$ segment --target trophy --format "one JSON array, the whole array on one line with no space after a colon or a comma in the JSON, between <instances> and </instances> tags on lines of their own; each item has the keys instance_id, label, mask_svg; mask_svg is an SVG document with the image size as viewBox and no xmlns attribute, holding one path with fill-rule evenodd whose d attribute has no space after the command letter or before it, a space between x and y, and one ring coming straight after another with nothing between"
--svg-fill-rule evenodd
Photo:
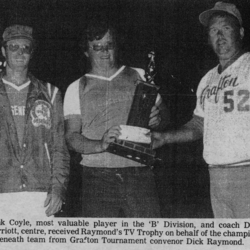
<instances>
[{"instance_id":1,"label":"trophy","mask_svg":"<svg viewBox=\"0 0 250 250\"><path fill-rule=\"evenodd\" d=\"M148 129L149 117L151 113L151 110L154 105L156 101L157 96L159 87L156 86L154 82L155 72L155 54L152 50L148 55L149 59L150 59L146 70L145 77L146 81L138 80L136 83L136 87L133 100L126 125L120 125L121 129L121 136L114 142L110 144L107 150L109 152L132 160L149 166L154 164L157 159L156 156L156 152L152 149L150 133L150 130Z\"/></svg>"}]
</instances>

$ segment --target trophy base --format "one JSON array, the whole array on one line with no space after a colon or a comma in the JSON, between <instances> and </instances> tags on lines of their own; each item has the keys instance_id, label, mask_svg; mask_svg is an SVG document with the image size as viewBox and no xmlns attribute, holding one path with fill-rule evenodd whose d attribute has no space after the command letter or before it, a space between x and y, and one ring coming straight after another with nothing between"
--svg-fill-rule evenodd
<instances>
[{"instance_id":1,"label":"trophy base","mask_svg":"<svg viewBox=\"0 0 250 250\"><path fill-rule=\"evenodd\" d=\"M144 165L152 166L156 161L160 160L155 157L156 153L157 152L153 151L150 143L151 141L150 135L146 135L151 131L148 128L149 119L151 112L151 110L155 103L157 98L158 92L158 87L152 84L143 81L137 81L136 86L134 97L128 117L127 124L128 126L121 125L122 130L123 134L120 139L115 142L110 144L107 150L109 152L132 160L140 163Z\"/></svg>"},{"instance_id":2,"label":"trophy base","mask_svg":"<svg viewBox=\"0 0 250 250\"><path fill-rule=\"evenodd\" d=\"M150 166L154 164L155 163L157 159L155 158L156 152L150 148L150 145L144 145L128 141L122 140L118 140L115 142L110 144L107 150L109 152L129 159L140 163L146 165Z\"/></svg>"}]
</instances>

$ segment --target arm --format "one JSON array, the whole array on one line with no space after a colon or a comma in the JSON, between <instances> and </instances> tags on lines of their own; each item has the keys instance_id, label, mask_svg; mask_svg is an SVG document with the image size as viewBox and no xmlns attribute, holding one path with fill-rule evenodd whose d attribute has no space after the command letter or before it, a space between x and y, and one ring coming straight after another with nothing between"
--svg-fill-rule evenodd
<instances>
[{"instance_id":1,"label":"arm","mask_svg":"<svg viewBox=\"0 0 250 250\"><path fill-rule=\"evenodd\" d=\"M197 140L203 137L203 118L198 116L194 115L193 119L179 129L174 131L171 131L163 133L153 132L152 134L153 144L153 148L158 148L164 145L164 144L188 142Z\"/></svg>"},{"instance_id":2,"label":"arm","mask_svg":"<svg viewBox=\"0 0 250 250\"><path fill-rule=\"evenodd\" d=\"M81 134L81 118L79 117L73 117L66 120L65 119L66 135L66 139L69 149L82 154L90 154L99 153L105 151L111 142L114 142L116 138L120 135L120 127L118 126L114 126L107 130L104 134L101 140L93 140L86 137Z\"/></svg>"},{"instance_id":3,"label":"arm","mask_svg":"<svg viewBox=\"0 0 250 250\"><path fill-rule=\"evenodd\" d=\"M63 114L62 101L61 96L59 92L57 92L55 99L53 103L53 114L52 135L53 137L51 165L52 167L52 174L51 187L47 198L45 202L45 206L49 206L46 211L47 216L54 214L61 209L63 200L65 200L66 192L67 187L69 178L69 165L70 159L64 136L64 119Z\"/></svg>"},{"instance_id":4,"label":"arm","mask_svg":"<svg viewBox=\"0 0 250 250\"><path fill-rule=\"evenodd\" d=\"M197 140L203 137L204 123L204 103L202 98L204 97L203 92L205 91L203 90L207 88L207 78L209 74L206 74L202 79L199 84L196 95L197 96L196 107L194 111L193 119L192 119L186 124L179 129L174 131L169 131L164 133L160 133L154 132L152 133L153 147L153 148L157 148L162 146L165 144L176 143L189 142Z\"/></svg>"}]
</instances>

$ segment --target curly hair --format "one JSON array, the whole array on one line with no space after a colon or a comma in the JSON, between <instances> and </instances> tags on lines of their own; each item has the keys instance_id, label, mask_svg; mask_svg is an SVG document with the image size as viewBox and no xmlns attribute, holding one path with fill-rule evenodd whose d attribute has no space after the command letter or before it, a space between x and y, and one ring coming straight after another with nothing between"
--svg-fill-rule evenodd
<instances>
[{"instance_id":1,"label":"curly hair","mask_svg":"<svg viewBox=\"0 0 250 250\"><path fill-rule=\"evenodd\" d=\"M105 35L108 32L108 30L111 35L113 39L114 43L116 43L116 32L114 27L106 20L101 19L97 19L95 18L90 21L88 25L80 42L80 46L82 47L84 51L87 51L88 49L88 42L90 42L96 40L101 40Z\"/></svg>"}]
</instances>

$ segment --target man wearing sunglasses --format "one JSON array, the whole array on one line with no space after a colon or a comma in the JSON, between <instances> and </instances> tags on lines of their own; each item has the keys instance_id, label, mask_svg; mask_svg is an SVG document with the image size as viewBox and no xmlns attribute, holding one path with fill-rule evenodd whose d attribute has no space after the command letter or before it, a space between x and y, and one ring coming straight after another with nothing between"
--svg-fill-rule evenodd
<instances>
[{"instance_id":1,"label":"man wearing sunglasses","mask_svg":"<svg viewBox=\"0 0 250 250\"><path fill-rule=\"evenodd\" d=\"M61 209L65 193L68 180L69 168L69 156L64 137L64 131L62 102L59 90L49 83L42 82L34 77L29 71L29 62L33 55L35 42L33 38L32 28L28 26L18 25L13 25L6 28L3 34L2 53L6 60L6 70L1 72L0 79L0 171L0 207L1 215L13 217L18 216L19 218L36 217L40 218L53 215Z\"/></svg>"},{"instance_id":2,"label":"man wearing sunglasses","mask_svg":"<svg viewBox=\"0 0 250 250\"><path fill-rule=\"evenodd\" d=\"M82 216L93 217L160 217L159 203L152 171L148 166L108 152L106 150L111 142L114 142L116 138L120 135L120 124L126 124L129 111L134 97L135 83L142 78L141 70L138 71L129 67L119 65L117 55L117 42L115 30L104 20L92 20L88 27L82 43L86 57L89 59L91 67L87 74L70 85L66 92L64 104L64 114L66 122L66 138L70 149L82 154L82 159L81 164L83 168L82 190L83 194L82 201L83 211ZM164 116L168 112L159 113L159 109L163 109L164 105L160 99L152 109L149 126L154 129L159 129L165 127L167 118Z\"/></svg>"}]
</instances>

